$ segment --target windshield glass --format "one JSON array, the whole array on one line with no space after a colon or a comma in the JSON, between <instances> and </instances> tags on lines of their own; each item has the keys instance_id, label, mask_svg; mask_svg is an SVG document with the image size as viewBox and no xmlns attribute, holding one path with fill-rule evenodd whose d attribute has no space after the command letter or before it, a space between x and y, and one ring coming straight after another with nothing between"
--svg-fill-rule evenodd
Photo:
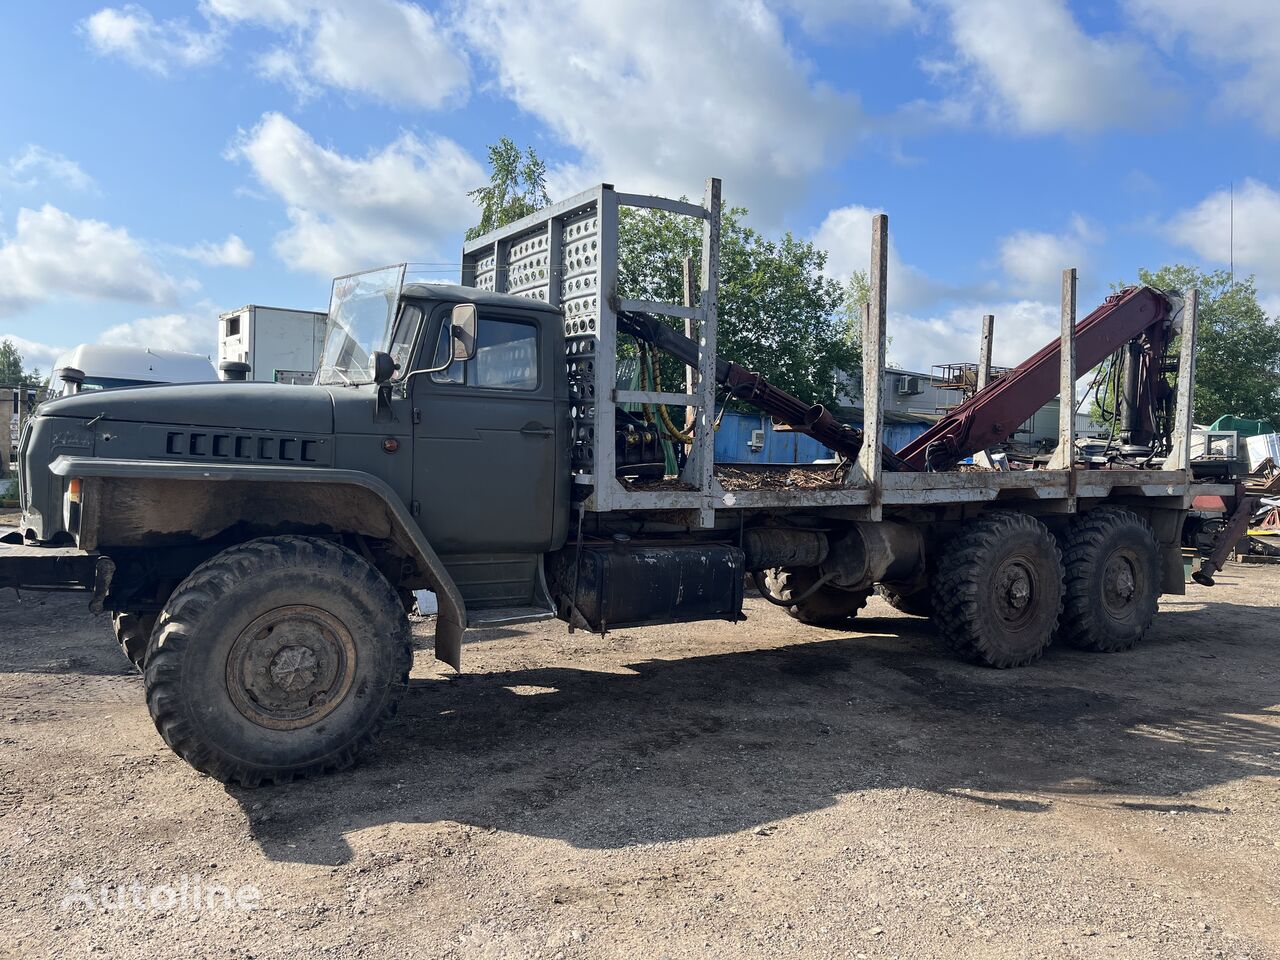
<instances>
[{"instance_id":1,"label":"windshield glass","mask_svg":"<svg viewBox=\"0 0 1280 960\"><path fill-rule=\"evenodd\" d=\"M372 353L388 351L396 307L405 271L405 265L401 264L334 279L327 323L323 358L315 379L316 384L356 384L373 382Z\"/></svg>"}]
</instances>

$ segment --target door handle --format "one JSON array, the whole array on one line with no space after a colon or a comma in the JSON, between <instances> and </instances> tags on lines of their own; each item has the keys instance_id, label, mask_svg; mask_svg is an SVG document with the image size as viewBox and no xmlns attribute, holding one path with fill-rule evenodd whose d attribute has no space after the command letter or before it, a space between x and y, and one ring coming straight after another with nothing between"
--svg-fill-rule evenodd
<instances>
[{"instance_id":1,"label":"door handle","mask_svg":"<svg viewBox=\"0 0 1280 960\"><path fill-rule=\"evenodd\" d=\"M520 430L521 434L526 436L551 437L555 434L552 429L537 423L529 423Z\"/></svg>"}]
</instances>

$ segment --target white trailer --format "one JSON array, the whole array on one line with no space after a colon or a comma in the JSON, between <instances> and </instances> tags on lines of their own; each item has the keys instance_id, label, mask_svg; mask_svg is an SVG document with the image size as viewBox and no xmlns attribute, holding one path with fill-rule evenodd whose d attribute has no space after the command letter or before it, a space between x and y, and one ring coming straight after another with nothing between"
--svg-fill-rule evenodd
<instances>
[{"instance_id":1,"label":"white trailer","mask_svg":"<svg viewBox=\"0 0 1280 960\"><path fill-rule=\"evenodd\" d=\"M188 383L218 380L217 372L208 356L196 353L138 346L101 344L81 344L60 356L55 363L48 392L51 397L75 392L159 383Z\"/></svg>"},{"instance_id":2,"label":"white trailer","mask_svg":"<svg viewBox=\"0 0 1280 960\"><path fill-rule=\"evenodd\" d=\"M248 379L271 382L310 383L321 361L327 318L326 312L272 307L251 304L219 315L219 369L223 363L245 363L249 365Z\"/></svg>"}]
</instances>

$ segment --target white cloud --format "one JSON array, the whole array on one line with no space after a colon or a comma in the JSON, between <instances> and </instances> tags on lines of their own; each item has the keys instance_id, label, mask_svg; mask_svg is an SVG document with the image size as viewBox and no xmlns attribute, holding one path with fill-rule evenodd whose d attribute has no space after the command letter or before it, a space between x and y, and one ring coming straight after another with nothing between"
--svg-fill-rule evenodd
<instances>
[{"instance_id":1,"label":"white cloud","mask_svg":"<svg viewBox=\"0 0 1280 960\"><path fill-rule=\"evenodd\" d=\"M276 48L258 57L257 65L258 73L264 78L281 84L293 92L298 99L304 101L316 96L320 91L319 86L310 79L300 57L296 52L283 48Z\"/></svg>"},{"instance_id":2,"label":"white cloud","mask_svg":"<svg viewBox=\"0 0 1280 960\"><path fill-rule=\"evenodd\" d=\"M109 327L99 336L98 342L104 344L148 347L158 349L167 349L212 355L215 351L215 317L192 313L174 313L141 318Z\"/></svg>"},{"instance_id":3,"label":"white cloud","mask_svg":"<svg viewBox=\"0 0 1280 960\"><path fill-rule=\"evenodd\" d=\"M0 165L0 184L23 189L55 183L82 191L90 190L95 186L92 178L74 161L61 154L46 149L38 145L28 144L5 163Z\"/></svg>"},{"instance_id":4,"label":"white cloud","mask_svg":"<svg viewBox=\"0 0 1280 960\"><path fill-rule=\"evenodd\" d=\"M965 96L985 107L990 119L1027 133L1096 132L1113 127L1148 127L1177 101L1166 72L1160 68L1151 52L1134 40L1089 35L1082 30L1063 0L941 0L949 10L949 21L958 63L932 66L936 77L951 71L953 80L969 87Z\"/></svg>"},{"instance_id":5,"label":"white cloud","mask_svg":"<svg viewBox=\"0 0 1280 960\"><path fill-rule=\"evenodd\" d=\"M101 332L93 342L102 344L176 350L214 356L216 352L217 308L203 299L193 311L144 317L110 326ZM27 368L38 367L47 374L58 360L70 350L71 346L47 344L10 333L0 333L0 341L11 340L22 356Z\"/></svg>"},{"instance_id":6,"label":"white cloud","mask_svg":"<svg viewBox=\"0 0 1280 960\"><path fill-rule=\"evenodd\" d=\"M428 108L442 107L464 96L469 85L469 66L447 28L422 6L402 0L206 0L199 6L209 25L205 32L193 31L181 20L158 22L147 10L135 5L100 10L83 22L82 29L96 50L161 74L176 66L191 66L210 62L220 56L227 33L238 24L257 27L281 36L283 42L256 56L259 71L262 76L285 84L302 97L312 96L321 86L363 95L391 104Z\"/></svg>"},{"instance_id":7,"label":"white cloud","mask_svg":"<svg viewBox=\"0 0 1280 960\"><path fill-rule=\"evenodd\" d=\"M240 135L230 154L248 161L259 181L284 201L291 226L276 236L275 251L289 266L331 275L373 265L406 260L456 261L455 245L464 230L477 219L477 211L465 192L486 181L484 170L457 144L443 137L424 141L407 132L388 145L359 159L322 147L287 117L273 113L264 115L254 130Z\"/></svg>"},{"instance_id":8,"label":"white cloud","mask_svg":"<svg viewBox=\"0 0 1280 960\"><path fill-rule=\"evenodd\" d=\"M922 9L912 0L782 0L781 6L798 17L806 31L818 35L831 26L846 23L865 28L874 27L888 29L918 22L922 17Z\"/></svg>"},{"instance_id":9,"label":"white cloud","mask_svg":"<svg viewBox=\"0 0 1280 960\"><path fill-rule=\"evenodd\" d=\"M302 55L307 74L318 82L341 89L364 94L389 103L431 108L445 106L465 93L470 82L467 62L429 12L413 4L388 0L362 0L357 4L338 4L316 11L310 36L302 44Z\"/></svg>"},{"instance_id":10,"label":"white cloud","mask_svg":"<svg viewBox=\"0 0 1280 960\"><path fill-rule=\"evenodd\" d=\"M202 0L201 7L208 15L234 21L254 21L273 28L298 27L306 23L319 2L303 0Z\"/></svg>"},{"instance_id":11,"label":"white cloud","mask_svg":"<svg viewBox=\"0 0 1280 960\"><path fill-rule=\"evenodd\" d=\"M862 115L856 100L811 80L810 67L788 47L779 19L762 2L654 0L618 0L609 4L538 0L515 5L496 0L475 0L460 16L460 26L476 49L492 63L502 90L522 109L544 121L563 144L581 155L581 164L556 178L584 183L604 179L626 190L700 196L706 175L723 176L729 199L745 202L765 220L775 219L797 193L806 188L809 175L825 166L844 139L857 133ZM557 37L573 38L560 48L549 44L551 24Z\"/></svg>"},{"instance_id":12,"label":"white cloud","mask_svg":"<svg viewBox=\"0 0 1280 960\"><path fill-rule=\"evenodd\" d=\"M885 211L854 204L835 209L828 213L811 238L816 245L828 253L827 274L844 283L855 271L869 271L871 252L871 217ZM921 269L903 261L892 238L892 226L888 261L888 305L890 310L908 311L926 308L942 300L973 295L973 287L956 287L934 280Z\"/></svg>"},{"instance_id":13,"label":"white cloud","mask_svg":"<svg viewBox=\"0 0 1280 960\"><path fill-rule=\"evenodd\" d=\"M61 355L67 351L66 347L51 345L28 339L15 334L7 333L0 333L0 342L7 340L13 344L23 358L24 368L29 371L37 368L47 374L52 370L54 364Z\"/></svg>"},{"instance_id":14,"label":"white cloud","mask_svg":"<svg viewBox=\"0 0 1280 960\"><path fill-rule=\"evenodd\" d=\"M230 234L224 242L218 243L207 241L188 247L176 249L180 255L208 266L247 267L251 266L254 260L254 253L237 234Z\"/></svg>"},{"instance_id":15,"label":"white cloud","mask_svg":"<svg viewBox=\"0 0 1280 960\"><path fill-rule=\"evenodd\" d=\"M1082 217L1076 214L1063 234L1023 230L1004 237L1000 244L999 258L1012 293L1022 296L1044 296L1060 290L1062 270L1073 267L1083 269L1091 259L1090 247L1101 239L1099 232Z\"/></svg>"},{"instance_id":16,"label":"white cloud","mask_svg":"<svg viewBox=\"0 0 1280 960\"><path fill-rule=\"evenodd\" d=\"M996 316L992 363L998 366L1013 366L1026 359L1059 334L1060 310L1059 305L1033 300L1017 300L1001 302L974 302L937 314L890 313L887 325L889 358L894 365L913 371L929 373L933 364L977 361L982 317L986 313Z\"/></svg>"},{"instance_id":17,"label":"white cloud","mask_svg":"<svg viewBox=\"0 0 1280 960\"><path fill-rule=\"evenodd\" d=\"M1218 0L1126 0L1126 6L1134 24L1148 32L1169 50L1175 38L1182 37L1195 57L1223 69L1221 100L1226 107L1251 118L1271 136L1280 136L1280 24L1280 6L1272 0L1231 0L1225 4Z\"/></svg>"},{"instance_id":18,"label":"white cloud","mask_svg":"<svg viewBox=\"0 0 1280 960\"><path fill-rule=\"evenodd\" d=\"M157 21L148 10L133 4L115 8L103 8L81 22L80 29L96 52L106 56L116 56L137 67L163 75L175 67L199 66L214 61L220 54L223 42L222 33L215 28L205 32L194 31L182 20Z\"/></svg>"},{"instance_id":19,"label":"white cloud","mask_svg":"<svg viewBox=\"0 0 1280 960\"><path fill-rule=\"evenodd\" d=\"M1280 192L1256 180L1248 179L1234 191L1234 256L1237 273L1255 273L1260 284L1273 290L1280 288ZM1223 189L1209 195L1193 207L1180 212L1171 219L1167 227L1173 239L1192 250L1205 261L1212 264L1225 265L1229 262L1232 243L1230 190Z\"/></svg>"},{"instance_id":20,"label":"white cloud","mask_svg":"<svg viewBox=\"0 0 1280 960\"><path fill-rule=\"evenodd\" d=\"M81 220L47 203L39 210L19 209L13 235L0 243L0 315L61 295L160 304L173 300L180 285L160 268L137 241L123 228L92 219Z\"/></svg>"}]
</instances>

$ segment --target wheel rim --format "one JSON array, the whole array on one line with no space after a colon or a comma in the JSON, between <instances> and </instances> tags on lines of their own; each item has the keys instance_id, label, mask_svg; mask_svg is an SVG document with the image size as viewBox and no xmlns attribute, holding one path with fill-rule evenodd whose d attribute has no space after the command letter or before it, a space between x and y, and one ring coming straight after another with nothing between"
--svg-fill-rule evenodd
<instances>
[{"instance_id":1,"label":"wheel rim","mask_svg":"<svg viewBox=\"0 0 1280 960\"><path fill-rule=\"evenodd\" d=\"M317 607L297 605L278 608L262 615L245 627L233 644L227 660L227 687L233 702L242 715L254 723L270 729L291 730L315 724L339 706L350 689L355 671L355 647L350 631L338 619Z\"/></svg>"},{"instance_id":2,"label":"wheel rim","mask_svg":"<svg viewBox=\"0 0 1280 960\"><path fill-rule=\"evenodd\" d=\"M1001 564L992 581L993 608L1001 622L1007 629L1018 630L1034 619L1039 593L1036 572L1033 564L1023 557L1011 557Z\"/></svg>"},{"instance_id":3,"label":"wheel rim","mask_svg":"<svg viewBox=\"0 0 1280 960\"><path fill-rule=\"evenodd\" d=\"M1102 598L1104 607L1112 617L1121 618L1131 611L1140 592L1140 576L1135 559L1125 551L1119 549L1109 557L1103 568Z\"/></svg>"}]
</instances>

